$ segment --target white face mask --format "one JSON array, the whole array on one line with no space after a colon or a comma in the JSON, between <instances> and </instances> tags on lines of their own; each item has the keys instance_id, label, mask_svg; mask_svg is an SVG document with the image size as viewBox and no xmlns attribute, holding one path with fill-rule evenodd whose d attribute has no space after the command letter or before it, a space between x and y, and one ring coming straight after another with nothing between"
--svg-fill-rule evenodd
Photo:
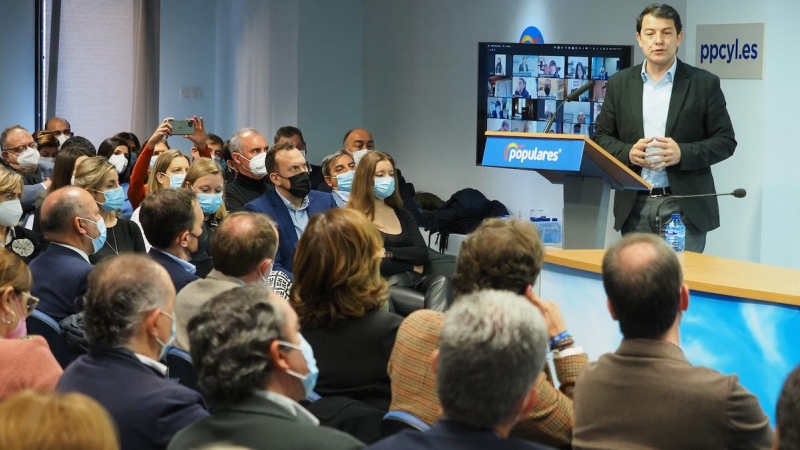
<instances>
[{"instance_id":1,"label":"white face mask","mask_svg":"<svg viewBox=\"0 0 800 450\"><path fill-rule=\"evenodd\" d=\"M69 136L63 134L56 137L59 143L59 150L61 147L64 143L69 137Z\"/></svg>"},{"instance_id":2,"label":"white face mask","mask_svg":"<svg viewBox=\"0 0 800 450\"><path fill-rule=\"evenodd\" d=\"M357 166L359 162L370 150L368 149L362 149L364 150L359 150L352 153L355 165Z\"/></svg>"},{"instance_id":3,"label":"white face mask","mask_svg":"<svg viewBox=\"0 0 800 450\"><path fill-rule=\"evenodd\" d=\"M114 154L109 158L109 162L113 165L119 174L123 173L128 165L128 161L125 155L119 154Z\"/></svg>"},{"instance_id":4,"label":"white face mask","mask_svg":"<svg viewBox=\"0 0 800 450\"><path fill-rule=\"evenodd\" d=\"M12 227L17 225L23 213L23 211L20 200L7 200L7 201L0 203L0 225L8 227Z\"/></svg>"},{"instance_id":5,"label":"white face mask","mask_svg":"<svg viewBox=\"0 0 800 450\"><path fill-rule=\"evenodd\" d=\"M39 152L35 148L29 147L17 156L17 164L25 169L34 169L38 167L40 157Z\"/></svg>"},{"instance_id":6,"label":"white face mask","mask_svg":"<svg viewBox=\"0 0 800 450\"><path fill-rule=\"evenodd\" d=\"M251 159L247 159L247 158L240 154L241 158L249 161L250 165L250 170L255 176L263 177L267 175L266 165L265 164L266 156L266 152L262 152Z\"/></svg>"}]
</instances>

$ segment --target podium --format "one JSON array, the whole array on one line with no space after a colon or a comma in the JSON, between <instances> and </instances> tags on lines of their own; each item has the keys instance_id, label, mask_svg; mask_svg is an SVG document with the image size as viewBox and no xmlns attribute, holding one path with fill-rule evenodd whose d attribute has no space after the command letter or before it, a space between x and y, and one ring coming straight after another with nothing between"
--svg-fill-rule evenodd
<instances>
[{"instance_id":1,"label":"podium","mask_svg":"<svg viewBox=\"0 0 800 450\"><path fill-rule=\"evenodd\" d=\"M482 166L534 170L552 183L563 185L564 209L562 228L564 249L602 249L605 245L605 236L609 218L610 194L611 189L651 190L652 186L588 137L580 135L504 132L487 131L485 147L482 162Z\"/></svg>"}]
</instances>

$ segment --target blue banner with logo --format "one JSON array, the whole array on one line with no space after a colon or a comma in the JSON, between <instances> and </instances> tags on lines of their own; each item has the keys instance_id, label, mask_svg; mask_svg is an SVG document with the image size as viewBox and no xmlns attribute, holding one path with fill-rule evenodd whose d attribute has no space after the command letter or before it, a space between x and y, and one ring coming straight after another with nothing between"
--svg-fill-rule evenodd
<instances>
[{"instance_id":1,"label":"blue banner with logo","mask_svg":"<svg viewBox=\"0 0 800 450\"><path fill-rule=\"evenodd\" d=\"M561 171L580 171L583 153L584 144L584 140L553 139L513 136L496 136L488 135L486 141L482 164L485 166L504 167L522 169L539 169Z\"/></svg>"}]
</instances>

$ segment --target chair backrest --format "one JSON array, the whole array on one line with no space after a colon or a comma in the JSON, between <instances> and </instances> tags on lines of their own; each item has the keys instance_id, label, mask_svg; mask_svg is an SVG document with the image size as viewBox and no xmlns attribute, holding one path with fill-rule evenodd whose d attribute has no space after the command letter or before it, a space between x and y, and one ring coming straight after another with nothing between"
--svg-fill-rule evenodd
<instances>
[{"instance_id":1,"label":"chair backrest","mask_svg":"<svg viewBox=\"0 0 800 450\"><path fill-rule=\"evenodd\" d=\"M174 347L171 347L166 357L168 369L169 378L177 380L182 385L199 392L199 388L197 382L197 376L192 364L191 356L188 352Z\"/></svg>"},{"instance_id":2,"label":"chair backrest","mask_svg":"<svg viewBox=\"0 0 800 450\"><path fill-rule=\"evenodd\" d=\"M384 435L387 436L397 433L403 430L414 430L422 432L429 430L430 426L419 418L407 412L395 410L387 413L383 419L381 429Z\"/></svg>"},{"instance_id":3,"label":"chair backrest","mask_svg":"<svg viewBox=\"0 0 800 450\"><path fill-rule=\"evenodd\" d=\"M71 355L66 344L62 338L59 324L52 318L46 314L38 310L34 310L31 316L26 319L27 330L29 335L38 335L44 337L48 344L52 353L62 368L66 368L71 361Z\"/></svg>"}]
</instances>

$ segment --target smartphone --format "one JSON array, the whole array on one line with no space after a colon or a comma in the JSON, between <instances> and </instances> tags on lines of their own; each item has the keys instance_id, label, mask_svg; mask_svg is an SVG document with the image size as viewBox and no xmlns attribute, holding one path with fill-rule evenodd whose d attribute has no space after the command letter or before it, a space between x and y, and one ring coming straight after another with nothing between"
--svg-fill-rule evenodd
<instances>
[{"instance_id":1,"label":"smartphone","mask_svg":"<svg viewBox=\"0 0 800 450\"><path fill-rule=\"evenodd\" d=\"M194 122L187 120L171 120L169 122L172 127L172 135L192 135L194 132Z\"/></svg>"}]
</instances>

